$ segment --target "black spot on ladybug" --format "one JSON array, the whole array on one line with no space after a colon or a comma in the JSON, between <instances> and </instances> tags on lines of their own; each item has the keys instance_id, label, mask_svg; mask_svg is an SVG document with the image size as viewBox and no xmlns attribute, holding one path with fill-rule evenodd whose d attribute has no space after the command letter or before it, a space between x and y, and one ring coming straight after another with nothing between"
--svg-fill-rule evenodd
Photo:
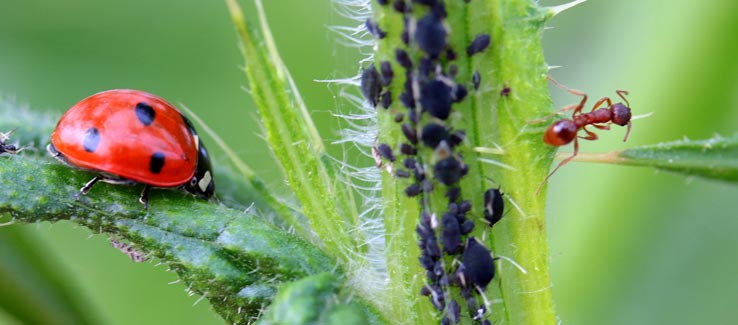
<instances>
[{"instance_id":1,"label":"black spot on ladybug","mask_svg":"<svg viewBox=\"0 0 738 325\"><path fill-rule=\"evenodd\" d=\"M420 104L423 110L427 112L431 115L440 119L444 120L448 118L451 111L451 106L453 102L452 94L451 93L452 89L442 81L434 80L424 84L421 88L420 93Z\"/></svg>"},{"instance_id":2,"label":"black spot on ladybug","mask_svg":"<svg viewBox=\"0 0 738 325\"><path fill-rule=\"evenodd\" d=\"M462 165L458 160L453 157L450 157L445 159L438 161L434 167L434 177L441 182L446 185L451 185L459 181L459 179L463 176Z\"/></svg>"},{"instance_id":3,"label":"black spot on ladybug","mask_svg":"<svg viewBox=\"0 0 738 325\"><path fill-rule=\"evenodd\" d=\"M481 34L477 36L467 48L467 54L470 56L480 52L486 49L490 44L490 36L487 34Z\"/></svg>"},{"instance_id":4,"label":"black spot on ladybug","mask_svg":"<svg viewBox=\"0 0 738 325\"><path fill-rule=\"evenodd\" d=\"M504 202L503 195L499 189L488 189L484 194L484 218L488 223L490 227L491 227L501 219L503 215L504 211Z\"/></svg>"},{"instance_id":5,"label":"black spot on ladybug","mask_svg":"<svg viewBox=\"0 0 738 325\"><path fill-rule=\"evenodd\" d=\"M146 126L151 125L155 118L155 112L152 106L142 102L141 102L136 105L135 110L136 115L139 121Z\"/></svg>"},{"instance_id":6,"label":"black spot on ladybug","mask_svg":"<svg viewBox=\"0 0 738 325\"><path fill-rule=\"evenodd\" d=\"M440 15L435 12L431 12L427 14L417 22L416 28L414 36L418 46L432 58L437 58L446 46L447 42L446 38L447 33Z\"/></svg>"},{"instance_id":7,"label":"black spot on ladybug","mask_svg":"<svg viewBox=\"0 0 738 325\"><path fill-rule=\"evenodd\" d=\"M381 30L377 24L377 23L371 20L372 19L367 19L365 23L365 26L370 33L376 37L380 39L382 39L386 36L386 32Z\"/></svg>"},{"instance_id":8,"label":"black spot on ladybug","mask_svg":"<svg viewBox=\"0 0 738 325\"><path fill-rule=\"evenodd\" d=\"M421 135L421 139L424 144L429 147L434 148L438 146L441 141L447 140L448 136L448 132L444 126L434 123L428 123L422 130Z\"/></svg>"},{"instance_id":9,"label":"black spot on ladybug","mask_svg":"<svg viewBox=\"0 0 738 325\"><path fill-rule=\"evenodd\" d=\"M83 146L86 152L94 152L97 148L100 142L100 136L99 132L96 128L92 127L85 131L85 134L83 140Z\"/></svg>"},{"instance_id":10,"label":"black spot on ladybug","mask_svg":"<svg viewBox=\"0 0 738 325\"><path fill-rule=\"evenodd\" d=\"M155 153L151 155L150 162L150 170L153 174L157 174L160 172L164 165L165 161L165 157L164 153L160 152L155 152Z\"/></svg>"},{"instance_id":11,"label":"black spot on ladybug","mask_svg":"<svg viewBox=\"0 0 738 325\"><path fill-rule=\"evenodd\" d=\"M373 107L377 106L379 94L381 90L381 86L380 75L376 70L373 64L366 69L362 72L360 84L360 88L363 95Z\"/></svg>"},{"instance_id":12,"label":"black spot on ladybug","mask_svg":"<svg viewBox=\"0 0 738 325\"><path fill-rule=\"evenodd\" d=\"M478 90L481 83L481 76L479 72L480 71L475 71L472 76L472 83L475 90Z\"/></svg>"},{"instance_id":13,"label":"black spot on ladybug","mask_svg":"<svg viewBox=\"0 0 738 325\"><path fill-rule=\"evenodd\" d=\"M479 287L481 290L485 290L490 281L494 278L495 272L494 258L491 256L491 252L480 243L473 237L469 237L467 241L466 249L463 255L462 262L464 269L463 274L467 285Z\"/></svg>"}]
</instances>

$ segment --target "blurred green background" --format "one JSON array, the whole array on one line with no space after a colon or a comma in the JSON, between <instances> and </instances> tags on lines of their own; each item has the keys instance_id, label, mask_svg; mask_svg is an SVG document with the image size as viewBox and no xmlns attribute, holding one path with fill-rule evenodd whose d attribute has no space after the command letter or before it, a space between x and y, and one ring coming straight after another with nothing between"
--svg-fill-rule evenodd
<instances>
[{"instance_id":1,"label":"blurred green background","mask_svg":"<svg viewBox=\"0 0 738 325\"><path fill-rule=\"evenodd\" d=\"M738 323L738 252L738 187L638 168L572 163L554 176L549 187L548 223L555 299L560 318L564 324L645 324ZM242 61L226 9L221 1L0 0L0 92L32 107L60 114L79 100L95 92L113 88L138 88L192 108L279 191L286 191L260 133L253 104L242 87L247 82L240 68ZM564 66L550 73L561 82L596 97L615 96L614 89L628 89L634 114L654 113L651 117L635 121L629 143L622 144L623 128L600 132L600 141L582 143L582 152L599 152L684 138L699 139L719 134L732 135L738 128L738 34L738 2L727 0L694 1L638 0L604 1L592 0L550 20L544 39L547 63ZM205 302L186 294L183 283L170 284L177 277L154 263L135 264L109 246L106 238L64 222L0 228L0 239L29 236L45 262L82 298L93 319L105 324L222 323ZM332 113L347 107L336 107L336 89L313 80L350 76L358 70L358 53L339 44L328 26L352 24L336 13L330 1L270 0L265 3L277 44L327 142L338 138ZM552 89L557 107L578 99L558 89ZM210 144L216 165L226 161L219 149ZM0 308L0 323L14 323L10 317ZM253 7L245 5L248 15L253 17ZM562 1L541 1L545 5L558 4ZM339 154L340 148L331 145L332 153Z\"/></svg>"}]
</instances>

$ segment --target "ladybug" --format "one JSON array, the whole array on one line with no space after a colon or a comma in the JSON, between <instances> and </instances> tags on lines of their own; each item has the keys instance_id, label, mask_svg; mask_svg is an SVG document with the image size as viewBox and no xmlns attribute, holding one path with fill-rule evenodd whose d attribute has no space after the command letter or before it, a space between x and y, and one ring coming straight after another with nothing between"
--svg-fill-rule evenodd
<instances>
[{"instance_id":1,"label":"ladybug","mask_svg":"<svg viewBox=\"0 0 738 325\"><path fill-rule=\"evenodd\" d=\"M214 195L215 187L208 152L200 140L191 122L172 105L157 96L139 90L117 89L98 93L84 99L69 109L59 120L51 136L51 142L47 148L50 154L69 166L100 173L83 186L75 196L86 195L98 181L116 184L132 184L141 183L145 185L138 201L148 208L148 194L151 187L170 188L181 188L203 199L208 199Z\"/></svg>"}]
</instances>

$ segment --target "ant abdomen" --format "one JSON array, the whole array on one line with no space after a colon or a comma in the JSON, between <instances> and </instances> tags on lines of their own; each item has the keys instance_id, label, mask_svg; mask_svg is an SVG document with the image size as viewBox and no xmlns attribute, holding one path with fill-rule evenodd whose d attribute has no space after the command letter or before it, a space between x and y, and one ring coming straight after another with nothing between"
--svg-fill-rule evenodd
<instances>
[{"instance_id":1,"label":"ant abdomen","mask_svg":"<svg viewBox=\"0 0 738 325\"><path fill-rule=\"evenodd\" d=\"M574 121L566 119L564 119L556 122L549 127L546 131L543 139L546 144L553 146L562 146L568 144L576 138L578 130L578 127Z\"/></svg>"}]
</instances>

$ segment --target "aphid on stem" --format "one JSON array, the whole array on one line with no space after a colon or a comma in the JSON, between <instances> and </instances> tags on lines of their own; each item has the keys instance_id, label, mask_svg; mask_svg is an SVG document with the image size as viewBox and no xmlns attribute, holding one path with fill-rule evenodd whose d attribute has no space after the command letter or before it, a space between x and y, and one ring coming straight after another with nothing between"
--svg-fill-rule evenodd
<instances>
[{"instance_id":1,"label":"aphid on stem","mask_svg":"<svg viewBox=\"0 0 738 325\"><path fill-rule=\"evenodd\" d=\"M559 111L562 112L573 110L571 119L562 119L555 122L546 130L543 138L544 142L552 146L562 146L574 141L574 150L572 155L563 160L548 174L539 187L536 193L539 193L545 183L557 170L577 156L579 148L578 138L589 140L595 140L599 138L595 133L585 128L590 125L598 129L605 130L609 130L611 123L622 126L627 126L627 130L623 140L626 141L630 133L632 124L631 120L632 116L629 102L625 96L629 92L625 90L616 90L616 93L622 98L625 103L615 103L614 105L609 97L604 97L598 100L593 106L590 112L586 113L581 113L584 107L588 98L586 94L580 91L568 88L549 77L548 79L556 86L565 90L572 94L583 97L580 103L567 106ZM581 129L585 132L586 136L576 136ZM607 107L600 107L605 103L607 103Z\"/></svg>"}]
</instances>

